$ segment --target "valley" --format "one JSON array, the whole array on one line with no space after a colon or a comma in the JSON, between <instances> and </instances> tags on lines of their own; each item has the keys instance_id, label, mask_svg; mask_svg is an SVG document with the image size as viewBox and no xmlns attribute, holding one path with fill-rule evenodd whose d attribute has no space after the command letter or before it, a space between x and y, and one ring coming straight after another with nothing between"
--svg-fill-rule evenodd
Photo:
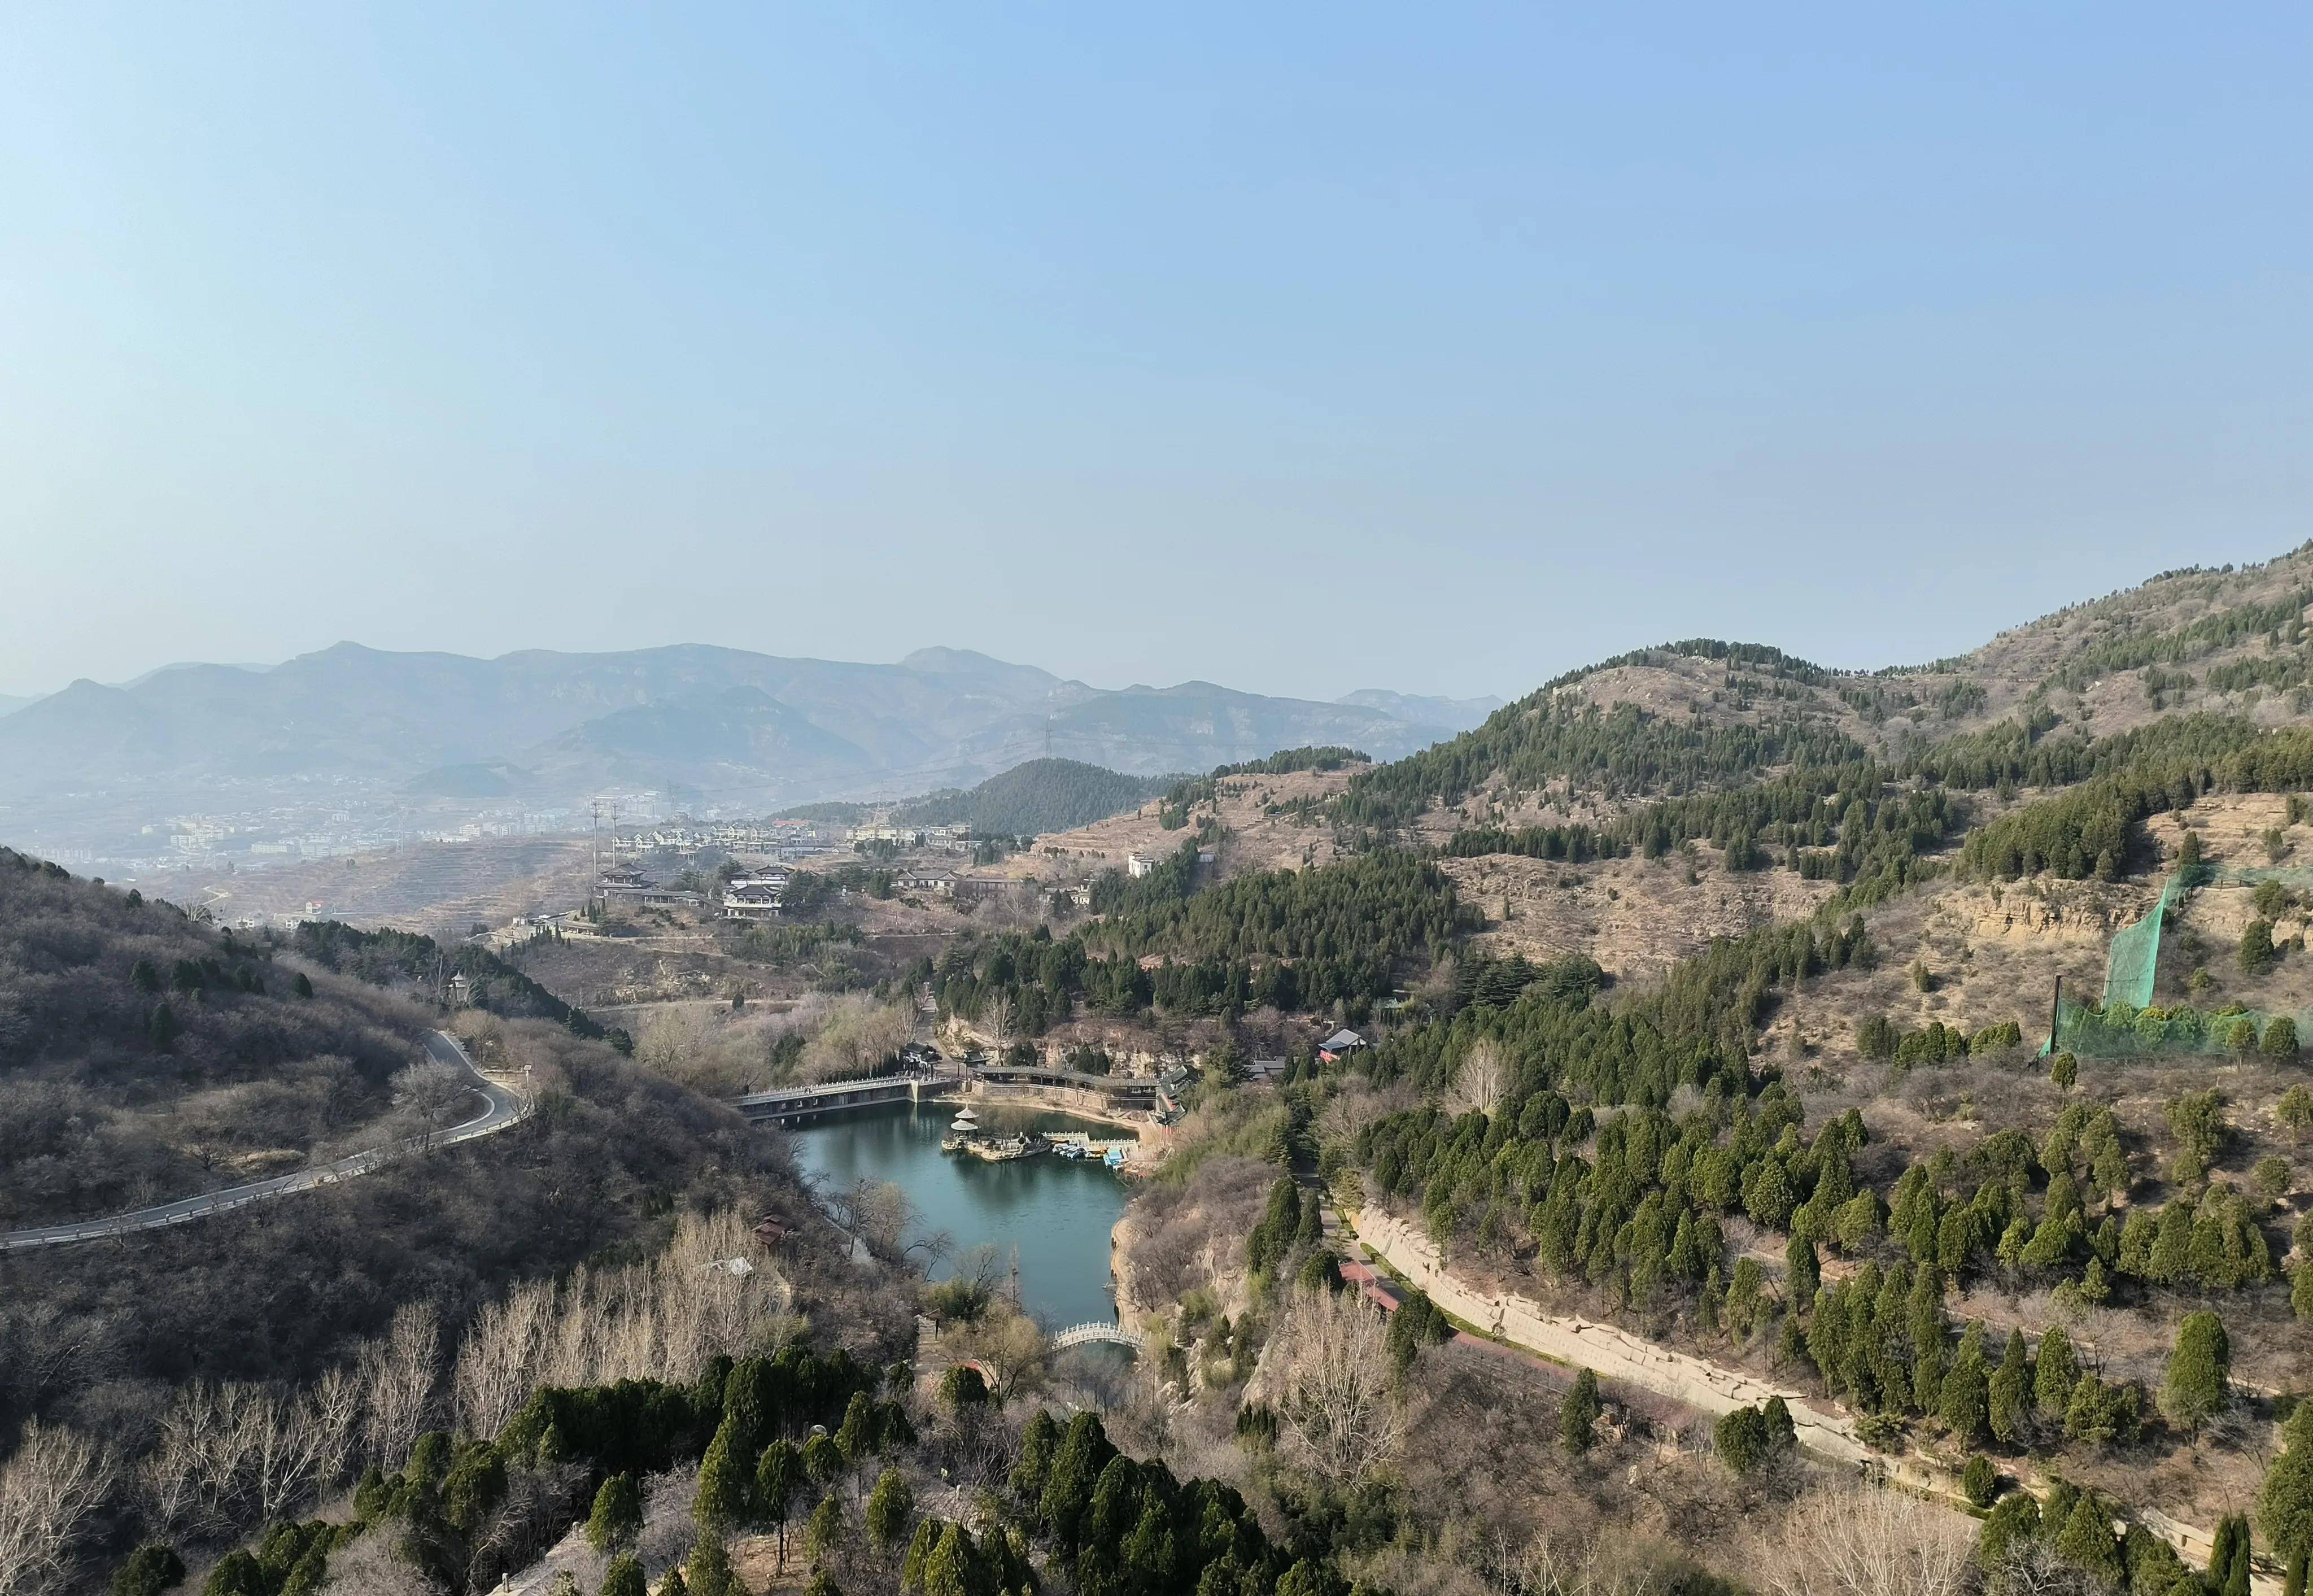
<instances>
[{"instance_id":1,"label":"valley","mask_svg":"<svg viewBox=\"0 0 2313 1596\"><path fill-rule=\"evenodd\" d=\"M72 1429L124 1413L131 1447L165 1438L165 1368L233 1379L315 1380L414 1301L473 1338L523 1292L576 1292L716 1223L761 1298L715 1342L722 1356L914 1363L869 1397L909 1416L848 1495L830 1475L802 1566L875 1586L906 1543L836 1529L873 1475L923 1503L944 1467L995 1503L951 1521L1059 1586L1095 1589L1106 1565L1016 1481L1093 1415L1115 1445L1247 1503L1273 1587L1734 1592L1809 1575L1807 1524L1864 1521L1927 1590L2187 1591L2246 1543L2245 1590L2282 1590L2313 1549L2313 1499L2296 1489L2313 1299L2313 1097L2296 1039L2313 1014L2302 938L2313 896L2313 721L2292 706L2313 554L2260 569L2168 576L1919 671L1836 674L1752 646L1680 643L1579 673L1425 748L1279 747L1179 778L1032 759L981 784L805 811L810 848L724 846L679 824L636 831L633 848L514 842L295 866L263 886L329 909L276 908L246 874L207 878L192 917L28 862L24 879L107 930L27 932L10 958L12 1136L133 1060L154 1085L111 1107L112 1136L47 1154L60 1171L128 1168L130 1126L244 1116L312 1068L292 1045L233 1097L156 1064L138 913L212 949L215 1022L248 986L215 950L409 1038L440 1022L536 1096L536 1114L497 1137L134 1243L138 1292L202 1329L195 1354L63 1329L122 1309L72 1248L4 1263L22 1302L7 1332L48 1373L14 1391L15 1412ZM930 1048L985 1114L1037 1114L1128 1084L1139 1153L1124 1177L1043 1156L983 1168L937 1147L947 1100L780 1129L745 1125L727 1105L769 1088L886 1077ZM642 1569L777 1589L790 1577L760 1497L713 1509L727 1419L673 1430L646 1495L683 1530L636 1546ZM491 1429L445 1384L434 1417L542 1492L522 1566L610 1579L609 1550L560 1534L615 1457L563 1484L506 1406ZM279 1323L293 1295L191 1301L184 1264L231 1280L283 1265L275 1232L344 1234L365 1222L357 1310ZM129 1016L64 1053L41 1018L70 988ZM570 1366L576 1386L661 1367L686 1392L708 1377L692 1350ZM216 1560L264 1517L244 1508L174 1525L187 1551ZM1451 1492L1464 1437L1482 1431L1522 1476ZM151 1175L57 1186L32 1220L85 1213ZM1051 1344L1061 1323L1101 1318L1109 1289L1131 1354ZM351 1463L302 1499L347 1526L405 1511L345 1496ZM286 1160L321 1160L337 1143L241 1130ZM2149 950L2144 987L2109 984L2115 940ZM369 1451L383 1471L424 1468L416 1439ZM536 1239L511 1252L483 1215L505 1207ZM415 1237L457 1262L428 1285Z\"/></svg>"}]
</instances>

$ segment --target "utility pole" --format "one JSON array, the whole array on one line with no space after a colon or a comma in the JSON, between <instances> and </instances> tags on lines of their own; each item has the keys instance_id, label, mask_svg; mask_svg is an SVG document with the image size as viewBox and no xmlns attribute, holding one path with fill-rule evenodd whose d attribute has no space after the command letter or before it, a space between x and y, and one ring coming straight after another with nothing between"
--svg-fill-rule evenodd
<instances>
[{"instance_id":1,"label":"utility pole","mask_svg":"<svg viewBox=\"0 0 2313 1596\"><path fill-rule=\"evenodd\" d=\"M2055 979L2054 994L2052 1001L2048 1051L2054 1053L2056 1049L2061 1013L2062 988L2062 978L2060 973Z\"/></svg>"}]
</instances>

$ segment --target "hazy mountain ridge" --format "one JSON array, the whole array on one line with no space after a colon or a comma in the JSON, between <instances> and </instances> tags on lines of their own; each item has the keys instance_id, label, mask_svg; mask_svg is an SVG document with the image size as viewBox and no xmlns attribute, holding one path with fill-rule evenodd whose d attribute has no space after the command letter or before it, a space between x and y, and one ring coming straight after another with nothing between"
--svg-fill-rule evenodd
<instances>
[{"instance_id":1,"label":"hazy mountain ridge","mask_svg":"<svg viewBox=\"0 0 2313 1596\"><path fill-rule=\"evenodd\" d=\"M1465 699L1406 694L1381 689L1363 689L1345 694L1334 701L1340 704L1368 709L1419 724L1438 725L1456 733L1473 729L1506 703L1495 694Z\"/></svg>"},{"instance_id":2,"label":"hazy mountain ridge","mask_svg":"<svg viewBox=\"0 0 2313 1596\"><path fill-rule=\"evenodd\" d=\"M198 807L207 786L280 780L372 780L418 795L510 796L531 801L569 798L608 786L681 787L770 804L836 796L897 797L972 783L1047 753L1140 776L1200 769L1311 742L1353 742L1387 758L1452 734L1451 723L1414 721L1374 707L1266 697L1200 683L1110 691L968 650L926 648L890 666L786 657L697 644L601 655L526 650L488 660L442 653L390 653L346 642L271 667L176 665L119 687L85 681L22 706L0 723L0 792L17 797L165 787L175 808Z\"/></svg>"}]
</instances>

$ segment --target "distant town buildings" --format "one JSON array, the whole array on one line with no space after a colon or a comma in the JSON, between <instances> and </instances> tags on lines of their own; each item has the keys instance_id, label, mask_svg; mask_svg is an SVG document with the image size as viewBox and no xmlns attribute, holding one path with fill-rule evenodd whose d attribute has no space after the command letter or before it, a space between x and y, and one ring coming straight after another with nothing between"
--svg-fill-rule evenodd
<instances>
[{"instance_id":1,"label":"distant town buildings","mask_svg":"<svg viewBox=\"0 0 2313 1596\"><path fill-rule=\"evenodd\" d=\"M1129 877L1138 879L1152 875L1159 861L1155 856L1134 851L1128 854L1127 866Z\"/></svg>"},{"instance_id":2,"label":"distant town buildings","mask_svg":"<svg viewBox=\"0 0 2313 1596\"><path fill-rule=\"evenodd\" d=\"M721 918L730 921L768 921L778 918L782 910L782 896L779 889L762 885L740 886L735 882L725 888L721 902Z\"/></svg>"},{"instance_id":3,"label":"distant town buildings","mask_svg":"<svg viewBox=\"0 0 2313 1596\"><path fill-rule=\"evenodd\" d=\"M661 887L649 883L638 870L625 867L615 867L606 869L597 883L594 895L606 905L618 902L646 907L702 907L705 901L702 893Z\"/></svg>"}]
</instances>

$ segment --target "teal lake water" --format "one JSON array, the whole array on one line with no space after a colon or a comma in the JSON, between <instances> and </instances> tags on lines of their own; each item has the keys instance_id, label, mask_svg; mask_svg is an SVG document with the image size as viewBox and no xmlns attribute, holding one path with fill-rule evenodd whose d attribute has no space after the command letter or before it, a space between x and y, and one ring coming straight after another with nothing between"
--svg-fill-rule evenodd
<instances>
[{"instance_id":1,"label":"teal lake water","mask_svg":"<svg viewBox=\"0 0 2313 1596\"><path fill-rule=\"evenodd\" d=\"M1095 1162L1064 1160L1050 1154L998 1164L942 1151L939 1143L955 1110L950 1104L880 1107L835 1116L788 1132L803 1171L831 1188L846 1187L862 1177L895 1183L906 1192L919 1212L918 1234L945 1230L960 1255L980 1243L993 1243L1007 1264L1017 1247L1024 1308L1049 1327L1115 1318L1110 1286L1110 1234L1131 1195L1124 1178ZM973 1104L983 1131L998 1134L1018 1130L1086 1130L1099 1137L1129 1133L1050 1112Z\"/></svg>"}]
</instances>

